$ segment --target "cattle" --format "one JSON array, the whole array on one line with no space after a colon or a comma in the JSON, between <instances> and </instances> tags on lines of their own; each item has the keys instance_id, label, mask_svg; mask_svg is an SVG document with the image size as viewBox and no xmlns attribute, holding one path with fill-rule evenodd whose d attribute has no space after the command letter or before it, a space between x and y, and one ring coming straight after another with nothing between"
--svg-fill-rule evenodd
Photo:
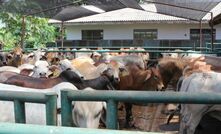
<instances>
[{"instance_id":1,"label":"cattle","mask_svg":"<svg viewBox=\"0 0 221 134\"><path fill-rule=\"evenodd\" d=\"M0 68L0 72L7 71L11 72L20 73L21 70L15 67L11 66L3 66L1 67Z\"/></svg>"},{"instance_id":2,"label":"cattle","mask_svg":"<svg viewBox=\"0 0 221 134\"><path fill-rule=\"evenodd\" d=\"M101 111L106 108L106 103L104 102L89 102L73 101L72 118L75 125L75 126L79 127L94 128L98 128L101 115ZM27 88L4 84L0 84L0 90L2 91L6 91L21 92L25 94L26 92L33 93L48 93L53 92L57 93L58 96L57 105L58 108L61 108L60 99L60 92L62 89L77 90L77 89L73 84L65 82L59 84L54 86L54 87L42 90L38 89ZM26 115L26 123L29 124L33 124L46 125L46 119L45 115L46 115L45 111L45 107L43 104L25 103ZM1 106L0 113L0 121L3 122L15 122L14 118L14 109L13 102L4 101L0 101L0 108ZM89 91L93 91L95 89L87 88L83 90ZM61 120L58 115L58 125L61 125Z\"/></svg>"},{"instance_id":3,"label":"cattle","mask_svg":"<svg viewBox=\"0 0 221 134\"><path fill-rule=\"evenodd\" d=\"M180 92L197 93L212 93L210 92L218 93L220 92L221 82L220 84L221 77L221 73L211 72L204 72L202 73L194 73L184 79L180 89ZM216 105L196 104L181 104L181 116L180 133L182 133L186 132L188 134L194 134L195 130L201 119L203 115L204 115L209 112L214 111L221 111L221 109L220 105Z\"/></svg>"},{"instance_id":4,"label":"cattle","mask_svg":"<svg viewBox=\"0 0 221 134\"><path fill-rule=\"evenodd\" d=\"M74 106L73 110L72 110L74 114L72 114L73 119L74 123L77 127L94 128L98 128L100 119L102 114L102 111L106 109L106 103L104 102L89 102L85 101L77 102L78 101L74 102ZM90 88L86 88L83 90L88 91L94 91L94 89Z\"/></svg>"},{"instance_id":5,"label":"cattle","mask_svg":"<svg viewBox=\"0 0 221 134\"><path fill-rule=\"evenodd\" d=\"M121 74L120 81L117 89L120 90L143 90L147 91L156 90L160 90L164 88L163 82L161 76L159 72L156 68L152 68L147 70L143 70L138 67L138 66L134 64L130 64L126 66L129 72L129 74ZM128 103L126 103L125 106L126 113L126 117L125 118L126 122L125 126L128 127L130 126L130 122L132 115L132 110L131 112L132 106L132 105Z\"/></svg>"},{"instance_id":6,"label":"cattle","mask_svg":"<svg viewBox=\"0 0 221 134\"><path fill-rule=\"evenodd\" d=\"M25 87L32 88L42 89L51 88L56 85L62 82L80 83L82 83L82 79L75 73L73 71L67 70L65 71L64 71L58 76L60 77L54 78L36 78L28 76L26 76L11 72L0 72L0 83L2 83L14 85Z\"/></svg>"},{"instance_id":7,"label":"cattle","mask_svg":"<svg viewBox=\"0 0 221 134\"><path fill-rule=\"evenodd\" d=\"M59 63L59 66L61 71L65 71L65 70L69 69L75 72L76 73L78 73L76 74L83 78L85 77L73 66L72 66L71 62L67 59L63 59L65 60L61 60Z\"/></svg>"},{"instance_id":8,"label":"cattle","mask_svg":"<svg viewBox=\"0 0 221 134\"><path fill-rule=\"evenodd\" d=\"M146 67L146 66L142 58L142 57L135 55L125 55L121 56L117 56L107 57L110 59L101 59L108 62L112 61L116 61L124 65L126 65L132 63L136 64L138 66L142 69L145 69Z\"/></svg>"},{"instance_id":9,"label":"cattle","mask_svg":"<svg viewBox=\"0 0 221 134\"><path fill-rule=\"evenodd\" d=\"M73 84L79 89L83 89L87 87L91 87L95 89L102 90L114 90L113 85L115 85L119 82L114 79L112 70L110 69L108 69L104 71L100 77L94 79L88 80L84 80L78 75L74 72L70 70L66 70L61 73L58 77L54 78L36 78L28 76L26 76L11 72L2 72L0 73L0 77L3 77L0 79L0 83L10 84L25 87L32 88L36 88L41 89L50 88L62 82L69 82Z\"/></svg>"},{"instance_id":10,"label":"cattle","mask_svg":"<svg viewBox=\"0 0 221 134\"><path fill-rule=\"evenodd\" d=\"M28 54L24 54L22 59L22 63L25 64L30 64L34 65L36 61L42 60L46 60L46 57L44 56L45 54L46 53L39 49L37 50L32 52Z\"/></svg>"},{"instance_id":11,"label":"cattle","mask_svg":"<svg viewBox=\"0 0 221 134\"><path fill-rule=\"evenodd\" d=\"M0 67L3 66L7 65L8 62L8 58L7 60L8 53L4 52L0 52Z\"/></svg>"},{"instance_id":12,"label":"cattle","mask_svg":"<svg viewBox=\"0 0 221 134\"><path fill-rule=\"evenodd\" d=\"M164 83L165 88L167 88L169 83L171 84L174 89L176 89L177 83L180 78L183 74L183 72L184 68L188 65L190 61L185 59L177 58L172 58L166 57L168 58L162 58L158 61L157 68L159 71L163 80L163 85Z\"/></svg>"},{"instance_id":13,"label":"cattle","mask_svg":"<svg viewBox=\"0 0 221 134\"><path fill-rule=\"evenodd\" d=\"M60 56L58 52L47 52L46 54L45 52L45 57L47 62L51 64L49 65L58 65L60 60L61 60ZM58 51L58 49L53 49L54 51ZM51 48L50 50L52 50Z\"/></svg>"},{"instance_id":14,"label":"cattle","mask_svg":"<svg viewBox=\"0 0 221 134\"><path fill-rule=\"evenodd\" d=\"M79 70L79 72L83 75L86 80L90 79L94 79L99 77L102 73L104 71L108 69L111 69L113 73L115 79L119 81L120 80L119 77L119 71L121 70L126 71L126 69L124 65L118 62L114 61L110 61L109 63L101 63L97 66L94 66L92 63L88 62L84 62L77 66L74 67L78 70Z\"/></svg>"},{"instance_id":15,"label":"cattle","mask_svg":"<svg viewBox=\"0 0 221 134\"><path fill-rule=\"evenodd\" d=\"M217 57L209 56L202 56L198 58L196 58L191 60L190 64L188 64L188 65L183 71L183 76L185 76L186 77L195 72L206 72L210 71L221 72L221 64L220 62L221 58Z\"/></svg>"},{"instance_id":16,"label":"cattle","mask_svg":"<svg viewBox=\"0 0 221 134\"><path fill-rule=\"evenodd\" d=\"M92 53L90 52L76 52L75 55L76 58L80 58L87 57L85 58L90 57L91 57ZM78 50L82 51L90 51L90 49L86 48L82 48Z\"/></svg>"},{"instance_id":17,"label":"cattle","mask_svg":"<svg viewBox=\"0 0 221 134\"><path fill-rule=\"evenodd\" d=\"M49 65L46 61L42 61L40 60L36 62L35 65L27 64L23 64L17 68L12 66L6 66L0 67L0 72L7 71L11 72L20 73L30 76L38 78L43 77L47 77L51 72L49 66Z\"/></svg>"},{"instance_id":18,"label":"cattle","mask_svg":"<svg viewBox=\"0 0 221 134\"><path fill-rule=\"evenodd\" d=\"M19 47L14 48L12 52L9 54L11 54L10 58L8 54L9 61L8 59L8 64L6 65L17 67L21 65L22 63L23 65L22 61L23 51L21 48L22 47L17 46Z\"/></svg>"},{"instance_id":19,"label":"cattle","mask_svg":"<svg viewBox=\"0 0 221 134\"><path fill-rule=\"evenodd\" d=\"M33 72L31 75L33 77L39 78L42 77L47 77L51 73L49 69L50 69L49 66L48 62L47 61L43 61L40 60L36 61L34 65Z\"/></svg>"}]
</instances>

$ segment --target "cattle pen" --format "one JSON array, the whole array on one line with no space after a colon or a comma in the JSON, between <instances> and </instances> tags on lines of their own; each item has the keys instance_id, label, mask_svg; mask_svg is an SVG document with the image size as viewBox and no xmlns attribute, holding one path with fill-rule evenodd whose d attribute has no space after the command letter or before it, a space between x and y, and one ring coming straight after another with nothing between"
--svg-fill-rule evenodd
<instances>
[{"instance_id":1,"label":"cattle pen","mask_svg":"<svg viewBox=\"0 0 221 134\"><path fill-rule=\"evenodd\" d=\"M0 134L221 134L221 129L221 72L221 0L109 0L24 0L0 0L0 105Z\"/></svg>"},{"instance_id":2,"label":"cattle pen","mask_svg":"<svg viewBox=\"0 0 221 134\"><path fill-rule=\"evenodd\" d=\"M72 107L72 101L107 101L107 129L118 129L117 120L117 102L125 102L134 103L132 102L141 103L171 103L194 104L221 104L221 93L187 93L165 92L159 92L127 91L91 91L87 92L83 91L71 91L67 89L61 90L61 112L62 126L73 126L71 109ZM25 123L25 115L24 111L25 106L17 102L19 101L23 102L42 103L49 99L49 101L46 105L48 111L46 116L48 125L56 125L56 100L55 102L56 97L54 93L47 94L46 96L35 93L30 94L26 92L15 94L14 92L10 92L4 91L7 96L1 93L0 100L14 101L15 105L15 121L18 123ZM38 131L44 134L49 132L53 134L59 134L63 132L82 134L91 133L91 134L96 133L109 133L111 134L118 133L122 134L127 133L134 133L132 132L117 131L101 130L92 130L80 128L76 128L74 129L70 128L66 128L58 127L60 128L29 125L17 125L0 123L0 133L8 134L19 133L29 133L33 130L38 129L39 127L43 128ZM155 134L152 132L138 132L141 134Z\"/></svg>"}]
</instances>

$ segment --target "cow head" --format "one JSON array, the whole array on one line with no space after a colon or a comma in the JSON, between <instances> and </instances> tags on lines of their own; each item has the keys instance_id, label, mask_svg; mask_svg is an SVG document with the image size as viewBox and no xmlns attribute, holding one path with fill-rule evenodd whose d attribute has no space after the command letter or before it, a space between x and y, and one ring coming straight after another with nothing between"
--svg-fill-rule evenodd
<instances>
[{"instance_id":1,"label":"cow head","mask_svg":"<svg viewBox=\"0 0 221 134\"><path fill-rule=\"evenodd\" d=\"M13 56L13 58L17 59L21 59L22 55L23 55L23 51L21 47L16 47L16 49L15 47L11 53Z\"/></svg>"},{"instance_id":2,"label":"cow head","mask_svg":"<svg viewBox=\"0 0 221 134\"><path fill-rule=\"evenodd\" d=\"M4 66L7 65L7 54L3 52L1 52L0 55L0 66Z\"/></svg>"},{"instance_id":3,"label":"cow head","mask_svg":"<svg viewBox=\"0 0 221 134\"><path fill-rule=\"evenodd\" d=\"M152 76L151 76L154 82L155 81L157 84L156 83L157 87L156 89L160 90L164 89L163 79L162 79L159 69L157 68L152 67L151 69L152 73L151 72Z\"/></svg>"},{"instance_id":4,"label":"cow head","mask_svg":"<svg viewBox=\"0 0 221 134\"><path fill-rule=\"evenodd\" d=\"M73 102L73 104L74 106L72 112L72 116L74 123L77 127L90 128L98 128L100 119L102 114L103 110L106 109L106 103L104 102L99 102L79 101ZM87 90L92 91L94 90L90 88L87 88L83 90Z\"/></svg>"},{"instance_id":5,"label":"cow head","mask_svg":"<svg viewBox=\"0 0 221 134\"><path fill-rule=\"evenodd\" d=\"M108 64L108 69L106 73L107 74L110 76L112 76L114 81L117 82L119 82L120 81L120 77L121 75L125 75L129 74L129 73L125 66L122 64L116 61L111 60Z\"/></svg>"},{"instance_id":6,"label":"cow head","mask_svg":"<svg viewBox=\"0 0 221 134\"><path fill-rule=\"evenodd\" d=\"M32 77L37 77L38 78L42 77L46 77L51 73L49 69L49 65L47 61L43 61L39 60L40 61L36 61L35 65L34 65Z\"/></svg>"}]
</instances>

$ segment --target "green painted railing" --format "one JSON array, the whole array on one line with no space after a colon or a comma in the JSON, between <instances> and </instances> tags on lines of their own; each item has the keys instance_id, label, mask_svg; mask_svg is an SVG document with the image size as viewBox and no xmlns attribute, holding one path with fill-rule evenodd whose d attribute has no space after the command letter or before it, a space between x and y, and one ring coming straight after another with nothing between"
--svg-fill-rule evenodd
<instances>
[{"instance_id":1,"label":"green painted railing","mask_svg":"<svg viewBox=\"0 0 221 134\"><path fill-rule=\"evenodd\" d=\"M47 105L46 106L46 124L49 125L57 125L57 94L53 92L44 93L36 92L36 93L20 91L6 91L2 90L4 91L0 91L0 100L3 101L13 101L14 103L15 122L18 123L24 123L26 122L25 111L25 102L35 103L39 103Z\"/></svg>"},{"instance_id":2,"label":"green painted railing","mask_svg":"<svg viewBox=\"0 0 221 134\"><path fill-rule=\"evenodd\" d=\"M5 123L0 123L0 134L163 134L161 133L148 132L130 131L123 131L111 130L93 129L80 128L62 127L47 126L33 125L15 124Z\"/></svg>"},{"instance_id":3,"label":"green painted railing","mask_svg":"<svg viewBox=\"0 0 221 134\"><path fill-rule=\"evenodd\" d=\"M112 129L117 129L117 106L118 102L137 103L175 103L196 104L221 104L221 93L202 93L194 92L190 94L191 93L181 92L165 92L143 91L77 91L63 90L61 93L61 103L62 105L61 110L62 122L62 126L73 126L72 115L72 101L106 101L107 103L107 116L106 118L107 128Z\"/></svg>"}]
</instances>

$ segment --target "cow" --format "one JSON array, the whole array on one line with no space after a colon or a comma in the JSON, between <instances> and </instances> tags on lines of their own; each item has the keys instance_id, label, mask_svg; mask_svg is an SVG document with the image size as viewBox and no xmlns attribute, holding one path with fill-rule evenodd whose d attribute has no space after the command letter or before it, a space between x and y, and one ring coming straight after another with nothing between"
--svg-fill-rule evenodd
<instances>
[{"instance_id":1,"label":"cow","mask_svg":"<svg viewBox=\"0 0 221 134\"><path fill-rule=\"evenodd\" d=\"M157 68L159 71L163 80L163 85L164 83L165 88L167 88L169 83L171 84L174 90L176 89L177 83L182 75L183 75L183 71L186 66L190 63L190 61L186 59L177 58L173 58L167 57L168 58L163 58L159 59L157 66Z\"/></svg>"},{"instance_id":2,"label":"cow","mask_svg":"<svg viewBox=\"0 0 221 134\"><path fill-rule=\"evenodd\" d=\"M9 58L8 63L7 65L10 66L18 67L19 66L22 64L23 64L22 61L23 51L21 47L19 46L15 48L14 48L12 52L10 54L12 55L8 55L8 60Z\"/></svg>"},{"instance_id":3,"label":"cow","mask_svg":"<svg viewBox=\"0 0 221 134\"><path fill-rule=\"evenodd\" d=\"M8 53L6 52L0 52L0 67L3 66L7 65L8 62L8 58L7 60Z\"/></svg>"},{"instance_id":4,"label":"cow","mask_svg":"<svg viewBox=\"0 0 221 134\"><path fill-rule=\"evenodd\" d=\"M161 76L159 72L156 68L152 68L147 70L143 70L139 68L136 64L129 64L126 66L129 73L125 73L125 72L120 75L120 80L119 84L117 88L119 90L140 90L149 91L160 90L164 88L163 82ZM126 120L125 125L125 127L129 127L132 115L132 110L131 112L132 106L132 104L128 103L125 104L126 115L125 120Z\"/></svg>"},{"instance_id":5,"label":"cow","mask_svg":"<svg viewBox=\"0 0 221 134\"><path fill-rule=\"evenodd\" d=\"M212 72L208 72L194 73L185 78L184 79L181 86L180 91L180 92L195 93L212 93L212 92L216 93L220 93L220 89L221 85L220 81L221 79L221 73L214 72L210 71ZM181 104L181 116L180 129L180 133L194 134L195 130L201 119L206 113L213 111L221 111L221 106L212 104L211 105L203 104ZM217 118L220 119L220 118L221 117Z\"/></svg>"},{"instance_id":6,"label":"cow","mask_svg":"<svg viewBox=\"0 0 221 134\"><path fill-rule=\"evenodd\" d=\"M73 101L72 118L75 125L75 126L79 127L94 128L98 128L101 115L101 111L106 108L106 103L104 102L89 102ZM60 95L60 91L63 89L68 89L71 91L76 91L77 89L73 84L66 82L64 82L59 84L54 86L54 87L42 90L38 89L20 87L12 85L2 84L0 82L0 91L6 91L21 92L25 94L27 92L34 94L37 93L48 93L53 92L57 93L58 96L57 105L58 108L61 108L61 103L60 105L61 100ZM45 111L45 107L43 104L25 103L26 115L26 123L29 124L33 124L46 125L46 119L45 115L46 115ZM0 113L0 121L3 122L15 122L13 102L5 101L0 101L0 108L1 106ZM89 91L93 91L95 89L87 88L83 90ZM61 125L61 120L58 115L58 125Z\"/></svg>"}]
</instances>

